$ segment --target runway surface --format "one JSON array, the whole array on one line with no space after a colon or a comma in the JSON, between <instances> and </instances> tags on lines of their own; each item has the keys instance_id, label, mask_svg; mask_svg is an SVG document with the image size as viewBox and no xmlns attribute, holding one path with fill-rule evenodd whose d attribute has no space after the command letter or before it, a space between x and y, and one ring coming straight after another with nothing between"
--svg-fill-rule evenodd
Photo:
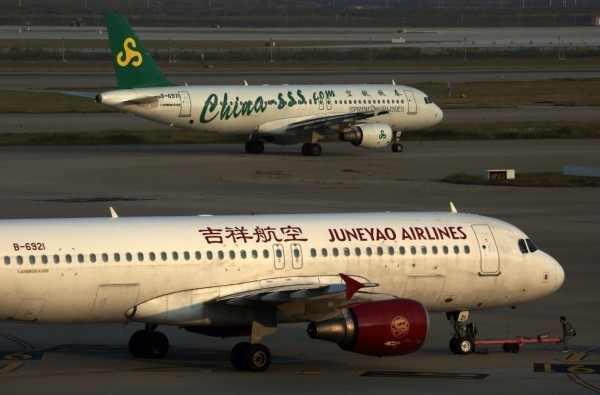
<instances>
[{"instance_id":1,"label":"runway surface","mask_svg":"<svg viewBox=\"0 0 600 395\"><path fill-rule=\"evenodd\" d=\"M262 155L246 155L238 145L0 148L0 218L108 216L112 205L121 216L158 215L388 211L447 211L452 200L460 211L498 217L520 227L544 250L556 258L566 270L566 284L553 296L512 310L506 309L471 313L482 339L500 339L559 332L558 315L566 315L579 333L571 342L572 353L564 354L555 345L527 345L517 354L508 354L490 346L488 355L454 356L448 350L450 327L442 314L432 315L429 338L422 351L408 356L377 359L344 352L334 344L307 339L304 324L284 327L264 340L274 354L271 369L262 375L234 371L228 363L229 351L236 341L204 337L165 327L172 345L168 359L157 361L134 360L125 349L129 335L141 325L133 323L123 330L120 325L44 326L0 323L0 377L3 394L122 394L136 392L147 394L217 392L224 394L254 393L258 394L353 393L372 391L383 394L401 393L576 394L600 393L598 334L600 290L597 286L600 224L600 188L524 188L450 185L437 180L454 172L481 174L487 168L515 168L518 175L525 172L560 172L564 164L599 165L600 140L534 140L528 141L406 142L404 153L362 150L343 143L324 144L321 158L302 157L297 146L286 147L268 146ZM383 378L373 372L386 372Z\"/></svg>"}]
</instances>

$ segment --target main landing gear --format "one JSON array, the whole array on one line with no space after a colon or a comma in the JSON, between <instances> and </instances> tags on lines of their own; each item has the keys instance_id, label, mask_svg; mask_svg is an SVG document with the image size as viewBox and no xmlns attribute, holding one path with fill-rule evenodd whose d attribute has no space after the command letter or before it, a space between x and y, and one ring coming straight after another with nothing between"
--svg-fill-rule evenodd
<instances>
[{"instance_id":1,"label":"main landing gear","mask_svg":"<svg viewBox=\"0 0 600 395\"><path fill-rule=\"evenodd\" d=\"M264 144L261 140L251 138L251 139L246 142L245 145L245 149L246 153L259 154L264 152Z\"/></svg>"},{"instance_id":2,"label":"main landing gear","mask_svg":"<svg viewBox=\"0 0 600 395\"><path fill-rule=\"evenodd\" d=\"M167 355L169 348L169 342L167 336L160 332L155 331L157 325L146 324L145 329L134 332L129 341L129 350L132 355L137 358L160 359Z\"/></svg>"},{"instance_id":3,"label":"main landing gear","mask_svg":"<svg viewBox=\"0 0 600 395\"><path fill-rule=\"evenodd\" d=\"M241 342L236 344L232 350L230 356L230 360L233 367L237 370L255 372L263 372L270 366L271 360L271 355L269 349L265 346L261 344L252 344L248 342Z\"/></svg>"},{"instance_id":4,"label":"main landing gear","mask_svg":"<svg viewBox=\"0 0 600 395\"><path fill-rule=\"evenodd\" d=\"M455 354L465 355L475 351L475 342L476 330L473 324L472 327L466 324L466 320L468 319L469 311L462 311L460 312L454 312L446 313L447 318L452 322L453 328L453 336L450 340L449 345L450 351Z\"/></svg>"},{"instance_id":5,"label":"main landing gear","mask_svg":"<svg viewBox=\"0 0 600 395\"><path fill-rule=\"evenodd\" d=\"M322 151L322 147L317 143L304 143L302 147L302 154L305 156L317 156L321 155Z\"/></svg>"},{"instance_id":6,"label":"main landing gear","mask_svg":"<svg viewBox=\"0 0 600 395\"><path fill-rule=\"evenodd\" d=\"M403 146L400 142L400 140L401 132L396 132L392 141L391 148L392 151L395 152L402 152L403 150Z\"/></svg>"}]
</instances>

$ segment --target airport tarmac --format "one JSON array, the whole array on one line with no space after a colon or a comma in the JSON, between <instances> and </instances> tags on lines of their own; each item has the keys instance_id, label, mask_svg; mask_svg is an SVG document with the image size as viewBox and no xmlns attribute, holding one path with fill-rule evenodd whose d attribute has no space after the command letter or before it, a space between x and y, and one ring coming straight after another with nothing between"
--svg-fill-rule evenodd
<instances>
[{"instance_id":1,"label":"airport tarmac","mask_svg":"<svg viewBox=\"0 0 600 395\"><path fill-rule=\"evenodd\" d=\"M340 393L398 393L579 394L600 393L599 305L598 268L600 221L600 188L525 188L455 185L438 182L442 177L454 173L480 174L488 168L515 168L518 175L525 172L560 172L564 164L600 165L600 140L522 140L516 141L405 142L405 151L398 155L387 150L369 151L341 143L323 143L323 156L312 158L302 157L298 146L283 147L268 145L263 155L247 155L239 145L55 147L0 147L0 218L108 216L112 205L121 216L164 215L386 211L447 211L452 200L459 210L501 218L523 229L540 247L561 262L567 275L564 286L551 297L516 308L472 313L471 319L478 323L480 339L500 339L559 332L558 315L566 315L579 333L571 342L571 353L562 354L560 345L527 345L517 354L506 354L498 347L489 347L489 355L453 356L448 350L450 327L441 313L432 315L428 341L420 352L402 357L374 358L344 352L334 344L307 339L304 325L285 326L264 340L274 354L270 370L262 374L239 373L229 366L229 351L238 339L212 339L173 328L162 328L173 344L167 360L134 360L125 349L129 335L141 325L43 326L0 323L0 392L10 394L124 394L133 391L147 394L217 392L221 394Z\"/></svg>"}]
</instances>

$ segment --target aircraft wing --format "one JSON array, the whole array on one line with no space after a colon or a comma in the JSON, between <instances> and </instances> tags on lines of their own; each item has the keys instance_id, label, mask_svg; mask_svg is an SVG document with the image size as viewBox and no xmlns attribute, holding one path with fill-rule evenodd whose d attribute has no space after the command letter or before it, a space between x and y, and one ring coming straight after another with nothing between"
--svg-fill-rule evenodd
<instances>
[{"instance_id":1,"label":"aircraft wing","mask_svg":"<svg viewBox=\"0 0 600 395\"><path fill-rule=\"evenodd\" d=\"M136 321L176 325L192 325L202 319L202 311L212 306L221 311L243 307L257 311L279 311L298 321L310 321L328 317L337 312L337 307L348 303L351 298L352 302L389 299L395 296L374 293L358 292L361 288L370 288L380 285L366 281L362 278L357 279L344 274L328 276L289 278L276 279L269 285L262 281L220 287L217 295L212 296L204 290L188 290L155 298L135 306L125 315ZM205 295L200 299L199 294Z\"/></svg>"},{"instance_id":2,"label":"aircraft wing","mask_svg":"<svg viewBox=\"0 0 600 395\"><path fill-rule=\"evenodd\" d=\"M361 120L388 113L388 110L382 111L374 107L372 111L356 112L306 118L299 119L295 118L289 119L280 119L263 124L258 127L258 133L261 134L276 136L304 136L314 131L324 134L332 134L348 128L357 122Z\"/></svg>"}]
</instances>

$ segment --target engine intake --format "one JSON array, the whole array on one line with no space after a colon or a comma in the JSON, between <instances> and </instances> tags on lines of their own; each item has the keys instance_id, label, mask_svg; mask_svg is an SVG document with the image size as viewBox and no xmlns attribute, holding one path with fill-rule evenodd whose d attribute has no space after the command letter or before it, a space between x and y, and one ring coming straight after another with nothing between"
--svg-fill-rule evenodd
<instances>
[{"instance_id":1,"label":"engine intake","mask_svg":"<svg viewBox=\"0 0 600 395\"><path fill-rule=\"evenodd\" d=\"M393 132L388 124L378 122L376 123L367 123L354 126L352 130L348 132L341 132L339 135L339 140L351 142L352 145L364 148L368 148L372 149L377 148L384 148L390 145L393 138Z\"/></svg>"},{"instance_id":2,"label":"engine intake","mask_svg":"<svg viewBox=\"0 0 600 395\"><path fill-rule=\"evenodd\" d=\"M427 311L421 303L410 299L393 299L382 301L366 302L349 305L343 308L341 317L309 324L307 331L311 338L335 342L344 350L366 355L377 356L387 356L408 354L419 350L424 343L427 333L429 321Z\"/></svg>"}]
</instances>

